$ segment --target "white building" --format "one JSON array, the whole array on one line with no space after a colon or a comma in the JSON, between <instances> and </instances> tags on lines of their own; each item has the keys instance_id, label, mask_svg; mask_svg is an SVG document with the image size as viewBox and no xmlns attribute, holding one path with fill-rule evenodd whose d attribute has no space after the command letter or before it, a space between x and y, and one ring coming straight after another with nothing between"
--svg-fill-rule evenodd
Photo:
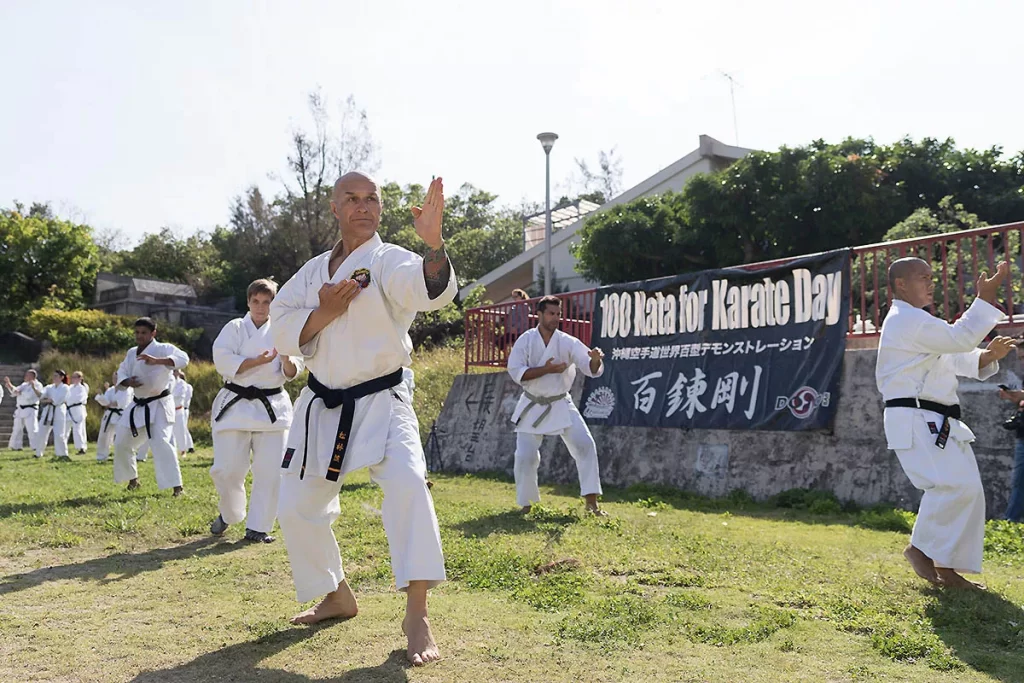
<instances>
[{"instance_id":1,"label":"white building","mask_svg":"<svg viewBox=\"0 0 1024 683\"><path fill-rule=\"evenodd\" d=\"M668 191L679 191L692 176L701 173L711 173L724 169L753 150L727 145L709 136L701 135L697 149L599 207L596 212L646 196L655 195ZM535 240L528 233L526 250L508 262L460 290L460 296L465 297L476 287L484 285L487 299L497 303L509 300L514 289L519 288L525 289L540 279L545 259L544 242ZM586 210L592 206L570 207L561 218L553 211L553 224L551 264L559 285L573 291L594 287L600 284L588 280L577 272L575 259L570 250L571 245L580 241L577 234L586 219ZM565 220L575 210L581 217L574 221ZM559 229L565 222L570 224Z\"/></svg>"}]
</instances>

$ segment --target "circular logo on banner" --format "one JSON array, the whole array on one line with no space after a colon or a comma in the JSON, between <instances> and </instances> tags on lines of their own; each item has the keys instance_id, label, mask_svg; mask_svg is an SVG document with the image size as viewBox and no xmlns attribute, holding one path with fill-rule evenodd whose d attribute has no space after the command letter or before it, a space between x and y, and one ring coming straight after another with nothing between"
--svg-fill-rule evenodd
<instances>
[{"instance_id":1,"label":"circular logo on banner","mask_svg":"<svg viewBox=\"0 0 1024 683\"><path fill-rule=\"evenodd\" d=\"M814 413L819 406L830 406L830 392L820 394L813 388L804 385L789 397L778 397L776 401L776 410L789 409L793 416L799 419L807 419Z\"/></svg>"},{"instance_id":2,"label":"circular logo on banner","mask_svg":"<svg viewBox=\"0 0 1024 683\"><path fill-rule=\"evenodd\" d=\"M607 387L598 387L587 399L583 413L584 417L590 418L603 419L608 418L614 409L616 402L615 396L611 389Z\"/></svg>"}]
</instances>

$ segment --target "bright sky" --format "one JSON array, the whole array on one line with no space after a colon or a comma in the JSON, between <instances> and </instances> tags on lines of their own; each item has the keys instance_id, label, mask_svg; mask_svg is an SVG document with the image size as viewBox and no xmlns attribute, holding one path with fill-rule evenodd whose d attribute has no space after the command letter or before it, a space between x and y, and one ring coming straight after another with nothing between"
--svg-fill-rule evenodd
<instances>
[{"instance_id":1,"label":"bright sky","mask_svg":"<svg viewBox=\"0 0 1024 683\"><path fill-rule=\"evenodd\" d=\"M903 135L953 137L963 146L1002 145L1008 153L1024 149L1021 27L1024 23L1024 2L923 0L666 2L585 0L490 2L476 0L271 1L84 2L73 0L0 3L0 203L50 201L60 213L105 229L121 229L134 240L167 224L188 233L226 223L232 198L254 183L271 195L280 187L269 175L283 171L292 129L309 126L306 95L318 86L337 108L350 93L368 112L371 128L381 147L381 179L425 183L442 174L450 191L466 181L498 194L505 204L544 200L544 159L536 134L551 129L561 135L552 152L552 179L559 184L572 173L574 156L595 161L598 149L619 148L627 188L695 149L700 133L735 143L729 88L720 70L736 75L739 144L762 149L854 135L889 143Z\"/></svg>"}]
</instances>

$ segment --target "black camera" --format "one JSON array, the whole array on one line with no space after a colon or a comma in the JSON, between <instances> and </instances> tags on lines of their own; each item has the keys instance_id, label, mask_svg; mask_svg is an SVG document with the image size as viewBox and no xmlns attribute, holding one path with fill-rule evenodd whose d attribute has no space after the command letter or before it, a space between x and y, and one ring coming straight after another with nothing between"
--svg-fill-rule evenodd
<instances>
[{"instance_id":1,"label":"black camera","mask_svg":"<svg viewBox=\"0 0 1024 683\"><path fill-rule=\"evenodd\" d=\"M1002 423L1003 428L1009 431L1014 431L1020 437L1024 438L1024 411L1017 411L1008 419Z\"/></svg>"}]
</instances>

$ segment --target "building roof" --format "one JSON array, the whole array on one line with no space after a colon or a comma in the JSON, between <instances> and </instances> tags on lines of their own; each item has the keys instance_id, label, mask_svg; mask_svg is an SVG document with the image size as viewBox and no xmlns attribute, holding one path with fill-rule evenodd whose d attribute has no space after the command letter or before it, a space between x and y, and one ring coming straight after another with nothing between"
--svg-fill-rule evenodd
<instances>
[{"instance_id":1,"label":"building roof","mask_svg":"<svg viewBox=\"0 0 1024 683\"><path fill-rule=\"evenodd\" d=\"M645 195L704 158L716 157L735 161L742 158L754 150L728 145L706 135L700 135L698 148L690 153L607 202L595 211L605 211L617 205L627 203ZM525 250L514 258L464 287L458 292L463 299L477 286L487 286L544 253L544 245L543 241ZM583 225L587 216L582 216L569 226L552 234L552 248L570 239Z\"/></svg>"},{"instance_id":2,"label":"building roof","mask_svg":"<svg viewBox=\"0 0 1024 683\"><path fill-rule=\"evenodd\" d=\"M141 293L174 296L185 298L196 298L196 293L192 286L184 284L173 283L143 278L132 277L132 284L136 291Z\"/></svg>"}]
</instances>

